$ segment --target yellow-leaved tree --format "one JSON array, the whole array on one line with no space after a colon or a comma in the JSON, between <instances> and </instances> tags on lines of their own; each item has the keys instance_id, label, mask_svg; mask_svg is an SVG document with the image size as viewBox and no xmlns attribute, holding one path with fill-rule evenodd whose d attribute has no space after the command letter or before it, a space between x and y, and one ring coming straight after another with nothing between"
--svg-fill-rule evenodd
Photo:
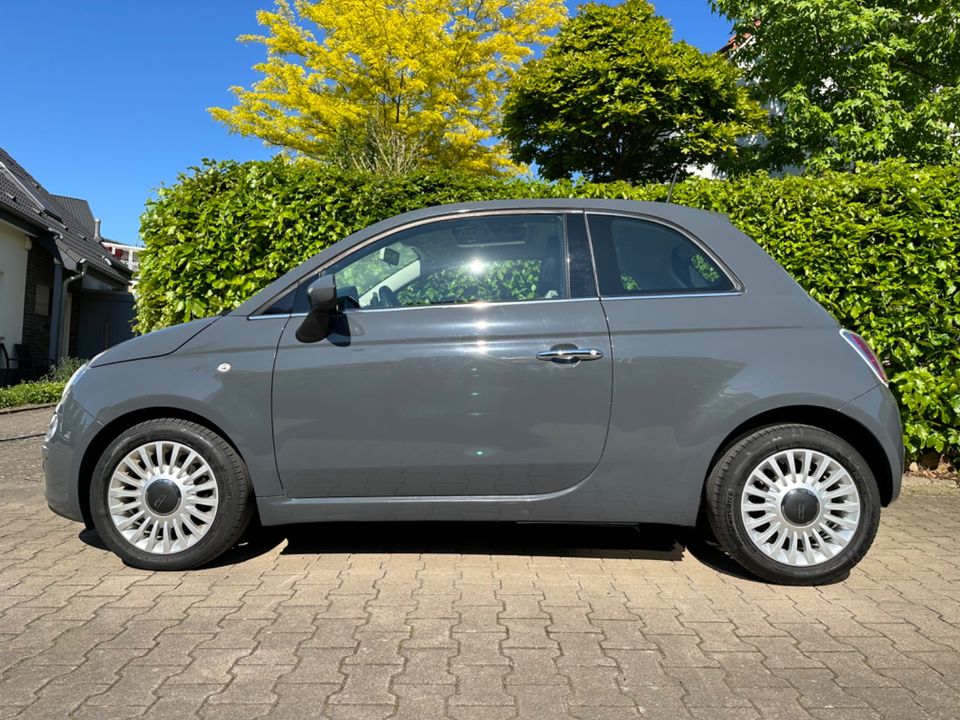
<instances>
[{"instance_id":1,"label":"yellow-leaved tree","mask_svg":"<svg viewBox=\"0 0 960 720\"><path fill-rule=\"evenodd\" d=\"M496 139L503 89L518 67L545 41L567 15L563 0L396 0L294 0L277 0L274 10L257 13L265 34L240 36L240 41L264 44L268 58L253 68L265 75L250 88L232 87L238 101L232 109L212 108L210 113L234 132L263 139L266 143L349 167L389 173L421 168L457 168L483 172L502 172L512 167L504 146Z\"/></svg>"}]
</instances>

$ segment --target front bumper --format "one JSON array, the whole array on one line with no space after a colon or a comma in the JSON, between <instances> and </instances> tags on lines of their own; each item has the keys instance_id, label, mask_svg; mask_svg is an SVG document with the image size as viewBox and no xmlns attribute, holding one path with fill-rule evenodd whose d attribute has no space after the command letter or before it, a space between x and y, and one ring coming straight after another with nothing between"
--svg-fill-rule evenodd
<instances>
[{"instance_id":1,"label":"front bumper","mask_svg":"<svg viewBox=\"0 0 960 720\"><path fill-rule=\"evenodd\" d=\"M55 409L55 419L51 434L44 441L41 449L45 482L45 496L50 509L62 516L75 521L85 522L79 488L80 468L84 451L101 426L97 419L67 395Z\"/></svg>"},{"instance_id":2,"label":"front bumper","mask_svg":"<svg viewBox=\"0 0 960 720\"><path fill-rule=\"evenodd\" d=\"M891 485L889 498L884 498L889 502L896 500L900 493L905 457L902 426L898 407L892 394L885 385L878 386L860 395L840 408L840 412L852 418L862 425L871 433L881 446L890 471Z\"/></svg>"}]
</instances>

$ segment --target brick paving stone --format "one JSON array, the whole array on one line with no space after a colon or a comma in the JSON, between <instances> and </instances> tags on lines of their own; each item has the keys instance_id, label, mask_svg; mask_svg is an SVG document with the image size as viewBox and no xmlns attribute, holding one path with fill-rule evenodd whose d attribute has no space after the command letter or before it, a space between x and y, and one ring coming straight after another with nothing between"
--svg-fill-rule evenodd
<instances>
[{"instance_id":1,"label":"brick paving stone","mask_svg":"<svg viewBox=\"0 0 960 720\"><path fill-rule=\"evenodd\" d=\"M764 720L811 720L812 714L798 702L799 693L791 687L737 687L738 693L750 701Z\"/></svg>"},{"instance_id":2,"label":"brick paving stone","mask_svg":"<svg viewBox=\"0 0 960 720\"><path fill-rule=\"evenodd\" d=\"M507 527L485 546L496 526L438 525L415 533L424 547L390 552L398 530L365 525L356 550L347 541L334 552L313 551L304 531L277 529L253 557L191 572L153 573L127 568L77 527L45 509L37 438L0 444L0 717L87 719L195 717L204 718L452 719L456 720L690 718L957 720L960 715L960 557L953 551L960 537L960 491L907 485L900 501L885 510L876 543L862 564L844 582L816 588L770 586L701 562L681 544L690 532L675 534L672 551L640 550L647 542L662 548L664 530L639 533L623 528L578 528L562 535L534 526ZM0 417L0 437L44 431L49 409ZM383 531L377 550L365 539ZM465 555L442 548L468 546ZM543 538L564 538L551 548Z\"/></svg>"},{"instance_id":3,"label":"brick paving stone","mask_svg":"<svg viewBox=\"0 0 960 720\"><path fill-rule=\"evenodd\" d=\"M508 705L512 707L515 703L514 697L506 692L504 679L510 671L508 667L500 666L456 666L451 669L452 674L456 677L456 692L450 699L450 704L454 706L466 705L483 706L489 705L496 706Z\"/></svg>"},{"instance_id":4,"label":"brick paving stone","mask_svg":"<svg viewBox=\"0 0 960 720\"><path fill-rule=\"evenodd\" d=\"M309 648L301 647L297 652L298 662L294 671L284 677L284 682L293 684L298 683L306 684L314 682L328 684L342 684L345 678L345 674L341 669L346 658L350 656L353 651L343 648Z\"/></svg>"},{"instance_id":5,"label":"brick paving stone","mask_svg":"<svg viewBox=\"0 0 960 720\"><path fill-rule=\"evenodd\" d=\"M198 717L202 720L259 720L265 717L271 712L273 705L265 703L233 704L204 704L200 709Z\"/></svg>"},{"instance_id":6,"label":"brick paving stone","mask_svg":"<svg viewBox=\"0 0 960 720\"><path fill-rule=\"evenodd\" d=\"M140 667L130 665L119 673L119 679L111 685L107 691L88 700L86 704L94 706L122 706L132 704L150 705L157 699L156 691L166 680L177 672L177 668L161 666L148 666Z\"/></svg>"},{"instance_id":7,"label":"brick paving stone","mask_svg":"<svg viewBox=\"0 0 960 720\"><path fill-rule=\"evenodd\" d=\"M592 623L589 615L590 607L570 607L564 606L560 607L544 606L544 610L548 612L552 621L546 628L549 633L566 633L568 638L576 634L582 634L601 633L601 629Z\"/></svg>"},{"instance_id":8,"label":"brick paving stone","mask_svg":"<svg viewBox=\"0 0 960 720\"><path fill-rule=\"evenodd\" d=\"M844 688L851 687L895 687L898 683L891 678L885 677L871 668L866 662L864 657L855 652L846 652L844 653L810 653L810 657L815 660L819 660L834 673L837 684Z\"/></svg>"},{"instance_id":9,"label":"brick paving stone","mask_svg":"<svg viewBox=\"0 0 960 720\"><path fill-rule=\"evenodd\" d=\"M718 667L718 662L702 652L700 645L702 641L699 635L652 635L648 636L660 651L663 657L661 664L666 667Z\"/></svg>"},{"instance_id":10,"label":"brick paving stone","mask_svg":"<svg viewBox=\"0 0 960 720\"><path fill-rule=\"evenodd\" d=\"M650 650L658 648L643 632L643 624L638 620L600 619L602 620L594 620L592 624L602 632L601 646L605 649L627 649Z\"/></svg>"},{"instance_id":11,"label":"brick paving stone","mask_svg":"<svg viewBox=\"0 0 960 720\"><path fill-rule=\"evenodd\" d=\"M457 644L452 635L452 629L455 624L454 619L422 619L418 618L407 620L411 631L410 637L401 641L401 648L457 648ZM502 628L498 628L498 632L502 632Z\"/></svg>"},{"instance_id":12,"label":"brick paving stone","mask_svg":"<svg viewBox=\"0 0 960 720\"><path fill-rule=\"evenodd\" d=\"M399 652L400 643L409 637L408 632L373 632L365 633L357 632L358 644L354 654L346 658L345 664L386 665L402 665L403 659Z\"/></svg>"},{"instance_id":13,"label":"brick paving stone","mask_svg":"<svg viewBox=\"0 0 960 720\"><path fill-rule=\"evenodd\" d=\"M18 707L25 707L35 702L38 698L38 693L46 686L56 679L70 673L72 669L70 666L60 666L50 665L37 667L22 665L5 672L0 680L0 697L4 698L1 704ZM101 681L109 683L111 679L107 678Z\"/></svg>"},{"instance_id":14,"label":"brick paving stone","mask_svg":"<svg viewBox=\"0 0 960 720\"><path fill-rule=\"evenodd\" d=\"M431 649L415 648L401 650L403 661L403 671L394 678L394 687L403 684L426 685L456 683L456 677L449 672L450 658L456 654L456 650L449 648Z\"/></svg>"},{"instance_id":15,"label":"brick paving stone","mask_svg":"<svg viewBox=\"0 0 960 720\"><path fill-rule=\"evenodd\" d=\"M561 651L561 655L556 661L557 667L564 670L580 667L592 667L615 666L615 662L605 655L601 646L602 636L595 633L576 634L572 633L551 633L550 637L557 642Z\"/></svg>"},{"instance_id":16,"label":"brick paving stone","mask_svg":"<svg viewBox=\"0 0 960 720\"><path fill-rule=\"evenodd\" d=\"M557 641L546 634L546 627L550 624L548 619L524 619L510 618L501 620L501 625L507 629L508 636L502 643L503 648L521 647L526 648L557 648Z\"/></svg>"},{"instance_id":17,"label":"brick paving stone","mask_svg":"<svg viewBox=\"0 0 960 720\"><path fill-rule=\"evenodd\" d=\"M282 720L309 720L325 717L328 701L331 696L340 690L340 686L320 683L289 685L284 677L274 688L277 698L266 717Z\"/></svg>"},{"instance_id":18,"label":"brick paving stone","mask_svg":"<svg viewBox=\"0 0 960 720\"><path fill-rule=\"evenodd\" d=\"M565 685L569 682L567 675L560 672L557 663L560 653L560 648L550 649L504 648L504 654L509 660L511 671L506 680L507 685Z\"/></svg>"},{"instance_id":19,"label":"brick paving stone","mask_svg":"<svg viewBox=\"0 0 960 720\"><path fill-rule=\"evenodd\" d=\"M191 660L175 675L170 677L166 684L168 686L183 684L201 684L218 683L224 685L228 684L233 678L231 671L238 661L250 652L250 649L214 648L197 648L191 652Z\"/></svg>"},{"instance_id":20,"label":"brick paving stone","mask_svg":"<svg viewBox=\"0 0 960 720\"><path fill-rule=\"evenodd\" d=\"M451 659L451 666L466 665L510 665L509 660L501 647L506 638L506 633L454 633L454 639L458 644L458 654Z\"/></svg>"},{"instance_id":21,"label":"brick paving stone","mask_svg":"<svg viewBox=\"0 0 960 720\"><path fill-rule=\"evenodd\" d=\"M231 670L232 680L222 691L211 696L208 700L207 704L217 704L234 705L276 703L277 696L273 689L278 683L279 679L293 670L293 666L236 666Z\"/></svg>"},{"instance_id":22,"label":"brick paving stone","mask_svg":"<svg viewBox=\"0 0 960 720\"><path fill-rule=\"evenodd\" d=\"M346 678L342 689L330 697L329 704L348 704L365 705L369 704L392 705L396 704L396 696L389 690L393 676L400 672L401 667L394 665L348 665L344 664L343 669Z\"/></svg>"},{"instance_id":23,"label":"brick paving stone","mask_svg":"<svg viewBox=\"0 0 960 720\"><path fill-rule=\"evenodd\" d=\"M532 619L540 619L550 617L541 606L542 594L538 592L534 594L506 594L502 592L497 595L502 602L504 607L498 614L499 619L521 618Z\"/></svg>"},{"instance_id":24,"label":"brick paving stone","mask_svg":"<svg viewBox=\"0 0 960 720\"><path fill-rule=\"evenodd\" d=\"M583 705L588 706L628 706L634 703L620 686L620 675L616 668L583 667L568 675L572 692L568 701L571 706Z\"/></svg>"},{"instance_id":25,"label":"brick paving stone","mask_svg":"<svg viewBox=\"0 0 960 720\"><path fill-rule=\"evenodd\" d=\"M453 685L427 683L423 685L397 685L394 690L398 698L396 714L389 716L397 720L429 720L447 717L446 710L448 698L456 691Z\"/></svg>"},{"instance_id":26,"label":"brick paving stone","mask_svg":"<svg viewBox=\"0 0 960 720\"><path fill-rule=\"evenodd\" d=\"M794 688L800 692L799 703L806 708L827 708L866 707L865 701L855 695L848 693L836 683L833 673L825 669L790 669L788 670L774 670L773 674L778 676L789 682Z\"/></svg>"},{"instance_id":27,"label":"brick paving stone","mask_svg":"<svg viewBox=\"0 0 960 720\"><path fill-rule=\"evenodd\" d=\"M568 693L565 689L541 685L525 685L514 688L510 693L516 698L518 720L539 720L543 718L549 718L553 720L564 720L574 717L568 714L565 698Z\"/></svg>"},{"instance_id":28,"label":"brick paving stone","mask_svg":"<svg viewBox=\"0 0 960 720\"><path fill-rule=\"evenodd\" d=\"M684 690L680 684L658 685L630 685L624 684L624 693L632 699L641 717L656 720L679 720L692 717L690 710L683 702Z\"/></svg>"},{"instance_id":29,"label":"brick paving stone","mask_svg":"<svg viewBox=\"0 0 960 720\"><path fill-rule=\"evenodd\" d=\"M147 652L142 649L114 649L98 646L87 653L82 663L70 668L67 672L57 677L55 682L88 684L107 683L114 683L120 679L120 672L129 665L140 659ZM33 667L26 662L22 667L27 668ZM47 666L59 668L64 666Z\"/></svg>"},{"instance_id":30,"label":"brick paving stone","mask_svg":"<svg viewBox=\"0 0 960 720\"><path fill-rule=\"evenodd\" d=\"M147 708L143 716L146 720L168 720L179 717L196 717L207 699L221 689L221 685L213 684L173 684L165 683L156 690L157 701Z\"/></svg>"},{"instance_id":31,"label":"brick paving stone","mask_svg":"<svg viewBox=\"0 0 960 720\"><path fill-rule=\"evenodd\" d=\"M758 688L781 687L790 686L783 677L776 675L763 665L763 655L759 652L735 652L712 652L708 654L711 659L715 660L724 671L727 684L731 687L739 690L743 688Z\"/></svg>"},{"instance_id":32,"label":"brick paving stone","mask_svg":"<svg viewBox=\"0 0 960 720\"><path fill-rule=\"evenodd\" d=\"M714 708L739 708L750 707L749 701L740 694L734 691L727 683L727 676L722 668L682 667L665 668L665 673L679 681L685 691L684 702L687 707Z\"/></svg>"},{"instance_id":33,"label":"brick paving stone","mask_svg":"<svg viewBox=\"0 0 960 720\"><path fill-rule=\"evenodd\" d=\"M448 716L454 720L512 720L516 715L516 710L514 706L448 706Z\"/></svg>"}]
</instances>

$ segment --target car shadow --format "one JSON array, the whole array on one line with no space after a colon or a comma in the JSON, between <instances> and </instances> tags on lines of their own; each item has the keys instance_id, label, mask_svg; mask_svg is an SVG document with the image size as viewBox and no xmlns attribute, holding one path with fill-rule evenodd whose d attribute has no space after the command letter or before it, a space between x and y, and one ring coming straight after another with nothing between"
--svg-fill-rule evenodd
<instances>
[{"instance_id":1,"label":"car shadow","mask_svg":"<svg viewBox=\"0 0 960 720\"><path fill-rule=\"evenodd\" d=\"M656 525L644 526L641 531L633 527L605 526L471 522L385 522L381 523L329 523L293 526L282 529L287 541L283 554L352 553L412 553L481 555L513 555L651 559L667 561L682 560L684 546L678 541L676 529Z\"/></svg>"},{"instance_id":2,"label":"car shadow","mask_svg":"<svg viewBox=\"0 0 960 720\"><path fill-rule=\"evenodd\" d=\"M687 551L694 558L720 573L750 580L758 579L743 570L698 529L650 524L635 526L612 526L478 522L382 522L374 523L328 522L322 523L251 528L237 545L204 567L209 568L228 567L268 553L283 545L282 555L320 555L325 553L378 554L442 554L656 560L666 562L680 562ZM85 544L104 550L108 549L94 529L81 531L79 537Z\"/></svg>"}]
</instances>

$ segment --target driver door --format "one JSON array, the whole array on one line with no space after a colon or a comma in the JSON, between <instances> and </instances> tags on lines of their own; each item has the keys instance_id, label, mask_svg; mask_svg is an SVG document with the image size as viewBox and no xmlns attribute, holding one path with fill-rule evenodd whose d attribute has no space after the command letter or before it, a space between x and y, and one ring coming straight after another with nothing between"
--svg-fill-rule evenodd
<instances>
[{"instance_id":1,"label":"driver door","mask_svg":"<svg viewBox=\"0 0 960 720\"><path fill-rule=\"evenodd\" d=\"M335 276L339 295L347 297L342 311L331 317L331 335L316 343L300 343L294 335L303 317L294 312L282 334L275 365L273 391L275 448L279 474L288 497L349 497L523 495L556 492L582 481L599 462L607 430L612 378L609 334L590 270L571 284L567 265L582 268L589 259L582 213L499 213L437 220L400 231L359 248L322 271ZM563 353L577 348L596 352L573 360Z\"/></svg>"}]
</instances>

